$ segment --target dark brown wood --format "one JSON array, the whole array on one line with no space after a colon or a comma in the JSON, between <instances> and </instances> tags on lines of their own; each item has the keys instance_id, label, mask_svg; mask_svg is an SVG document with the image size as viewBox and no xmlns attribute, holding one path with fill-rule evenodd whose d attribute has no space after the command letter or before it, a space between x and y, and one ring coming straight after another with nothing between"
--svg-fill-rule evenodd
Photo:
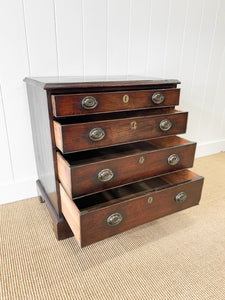
<instances>
[{"instance_id":1,"label":"dark brown wood","mask_svg":"<svg viewBox=\"0 0 225 300\"><path fill-rule=\"evenodd\" d=\"M50 213L56 222L59 223L61 220L56 211L49 196L45 190L40 180L37 180L36 182L38 194L42 199L43 204L45 202L47 205Z\"/></svg>"},{"instance_id":2,"label":"dark brown wood","mask_svg":"<svg viewBox=\"0 0 225 300\"><path fill-rule=\"evenodd\" d=\"M74 234L65 219L63 222L57 223L53 221L52 223L53 229L53 231L55 235L57 240L61 240L69 238L73 236L74 236Z\"/></svg>"},{"instance_id":3,"label":"dark brown wood","mask_svg":"<svg viewBox=\"0 0 225 300\"><path fill-rule=\"evenodd\" d=\"M79 159L79 155L74 154L63 157L60 153L57 154L58 164L58 172L59 180L70 197L76 197L109 189L143 179L152 177L182 169L192 167L195 152L196 144L178 137L165 137L167 138L156 139L155 144L156 146L149 141L116 147L108 149L103 149L102 152L92 151L83 155L83 160L81 154ZM98 176L99 172L105 169L110 169L114 175L110 181L106 182L99 181ZM168 164L168 157L173 154L179 155L180 160L176 165L172 166ZM140 159L144 158L144 162L140 164ZM176 139L177 144L173 145ZM160 141L166 139L166 141Z\"/></svg>"},{"instance_id":4,"label":"dark brown wood","mask_svg":"<svg viewBox=\"0 0 225 300\"><path fill-rule=\"evenodd\" d=\"M80 212L76 205L74 205L73 201L69 197L65 191L60 184L60 189L61 199L63 200L61 205L64 216L66 216L66 219L70 227L80 246L82 245L80 243L81 239L81 231L80 216Z\"/></svg>"},{"instance_id":5,"label":"dark brown wood","mask_svg":"<svg viewBox=\"0 0 225 300\"><path fill-rule=\"evenodd\" d=\"M52 122L51 105L48 100L48 96L47 92L40 88L36 86L27 85L27 90L29 102L29 106L30 112L34 147L38 177L48 196L52 205L59 216L61 216L59 193L57 189L58 181L57 183L56 178L57 174L55 173L57 170L55 163L56 159L56 154L54 142L53 126Z\"/></svg>"},{"instance_id":6,"label":"dark brown wood","mask_svg":"<svg viewBox=\"0 0 225 300\"><path fill-rule=\"evenodd\" d=\"M86 76L78 77L80 76L73 77L75 76L55 77L37 77L25 78L24 81L31 85L35 85L40 87L44 89L60 89L83 88L92 88L97 87L98 89L110 87L115 87L118 89L119 86L136 88L137 87L146 87L148 88L152 86L159 87L163 85L171 85L175 86L181 82L175 79L163 79L132 75L124 76L119 75L119 76Z\"/></svg>"},{"instance_id":7,"label":"dark brown wood","mask_svg":"<svg viewBox=\"0 0 225 300\"><path fill-rule=\"evenodd\" d=\"M111 203L107 205L108 200L106 196L99 195L105 199L105 203L100 207L97 205L91 208L83 208L78 215L78 205L67 195L62 186L60 186L63 213L68 221L72 229L76 228L76 224L80 223L80 239L75 229L74 233L79 241L79 243L82 247L127 230L155 219L198 204L201 196L203 178L187 170L176 172L178 178L180 176L179 183L166 185L162 183L162 187L158 186L156 190L149 188L151 180L143 181L140 183L133 184L139 192L132 194L132 190L129 192L129 186L126 186L128 195L129 198L123 197L119 198L115 203ZM114 213L119 213L123 217L122 222L117 225L113 226L108 225L107 218ZM179 203L175 201L175 196L181 192L185 192L187 195L187 199L183 202ZM114 194L119 194L119 191L110 190L114 199ZM167 177L161 177L162 181L164 181L171 176L167 174ZM150 205L148 201L149 197L153 197L153 201ZM72 210L76 210L77 214L70 213ZM146 184L144 188L140 187ZM143 190L141 195L140 190ZM139 190L137 187L139 184ZM81 199L77 200L81 202Z\"/></svg>"},{"instance_id":8,"label":"dark brown wood","mask_svg":"<svg viewBox=\"0 0 225 300\"><path fill-rule=\"evenodd\" d=\"M134 76L104 77L54 77L26 78L31 118L38 177L37 185L41 199L46 202L52 221L53 229L57 239L68 238L74 234L82 247L154 219L197 204L200 199L203 178L187 170L177 171L192 166L196 144L175 136L186 131L187 113L175 110L174 106L178 104L180 91L177 87L178 80L168 80ZM97 97L98 106L92 110L84 110L81 106L82 99L87 95ZM109 183L97 182L98 173L105 169L113 169L113 178ZM94 141L89 138L89 132L95 128L102 128L106 136L100 141ZM110 215L117 212L123 216L122 222L115 226L108 225L107 219ZM165 96L165 101L161 104L153 104L151 98L154 91L161 91ZM168 165L167 160L170 154L179 154L180 162L175 166ZM182 203L174 202L174 197L181 191L187 192L188 198ZM172 127L167 131L162 131L159 125L161 121L167 119L172 122ZM122 101L125 93L129 96L129 101ZM143 164L138 163L142 155L145 160ZM154 198L152 204L147 203L150 196Z\"/></svg>"},{"instance_id":9,"label":"dark brown wood","mask_svg":"<svg viewBox=\"0 0 225 300\"><path fill-rule=\"evenodd\" d=\"M163 107L174 106L179 104L179 99L180 89L157 89L159 90L137 91L125 91L119 92L97 93L73 94L56 95L52 95L52 99L53 113L55 117L74 116L78 115L102 113L106 112L121 111L133 110L140 109L147 109L151 107ZM94 97L99 104L93 109L86 109L82 107L82 100L88 96ZM159 92L164 95L165 99L162 103L156 104L152 101L152 97L155 92ZM130 98L126 104L123 100L124 95L126 95Z\"/></svg>"},{"instance_id":10,"label":"dark brown wood","mask_svg":"<svg viewBox=\"0 0 225 300\"><path fill-rule=\"evenodd\" d=\"M54 121L55 137L57 147L64 153L107 147L109 146L134 142L153 138L185 133L187 121L187 113L178 111L171 109L165 109L159 110L151 110L144 113L139 117L140 112L135 113L137 114L132 119L128 113L121 116L117 119L115 115L113 119L84 123L75 123L67 124L63 121ZM89 132L95 128L100 128L104 130L105 136L101 141L92 141L89 137ZM159 127L160 122L165 119L169 119L173 125L171 129L167 131L162 131ZM136 122L137 129L132 129L132 122Z\"/></svg>"},{"instance_id":11,"label":"dark brown wood","mask_svg":"<svg viewBox=\"0 0 225 300\"><path fill-rule=\"evenodd\" d=\"M52 224L53 230L57 239L59 240L67 238L73 236L73 231L72 233L71 229L68 224L64 218L65 217L59 217L55 209L52 204L51 200L49 197L39 179L36 183L37 184L37 188L38 194L41 198L46 204L51 218L52 220Z\"/></svg>"}]
</instances>

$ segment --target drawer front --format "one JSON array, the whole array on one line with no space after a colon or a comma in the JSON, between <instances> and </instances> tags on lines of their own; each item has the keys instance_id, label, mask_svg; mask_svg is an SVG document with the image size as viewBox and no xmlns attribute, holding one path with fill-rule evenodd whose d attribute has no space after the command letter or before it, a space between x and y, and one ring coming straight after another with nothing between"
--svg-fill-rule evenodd
<instances>
[{"instance_id":1,"label":"drawer front","mask_svg":"<svg viewBox=\"0 0 225 300\"><path fill-rule=\"evenodd\" d=\"M175 146L171 148L159 149L139 154L122 157L115 159L107 159L103 161L79 166L71 166L65 162L65 161L59 153L57 154L58 166L58 172L59 178L67 192L72 197L77 197L86 194L93 193L139 180L152 177L182 169L192 167L193 163L196 145L194 142L189 144Z\"/></svg>"},{"instance_id":2,"label":"drawer front","mask_svg":"<svg viewBox=\"0 0 225 300\"><path fill-rule=\"evenodd\" d=\"M158 137L178 134L185 133L187 121L187 112L181 112L177 113L165 114L154 116L150 116L103 121L78 124L72 124L62 125L54 120L54 126L56 146L64 153L107 147L109 146L134 142Z\"/></svg>"},{"instance_id":3,"label":"drawer front","mask_svg":"<svg viewBox=\"0 0 225 300\"><path fill-rule=\"evenodd\" d=\"M202 183L202 179L194 182L184 184L161 191L155 192L138 198L132 201L128 201L127 203L118 204L105 209L83 215L81 219L81 225L82 245L84 246L108 237L117 234L134 227L145 223L155 219L175 212L198 204L201 195ZM189 197L183 202L176 202L175 199L179 193L185 192ZM112 222L114 214L119 214L118 216L123 219L117 225L110 225L110 215ZM148 203L152 201L152 204Z\"/></svg>"},{"instance_id":4,"label":"drawer front","mask_svg":"<svg viewBox=\"0 0 225 300\"><path fill-rule=\"evenodd\" d=\"M179 104L180 89L158 89L160 90L136 91L111 92L105 93L84 94L62 95L52 95L52 101L53 113L55 117L74 116L79 115L99 113L118 111L132 110L149 108L174 106Z\"/></svg>"},{"instance_id":5,"label":"drawer front","mask_svg":"<svg viewBox=\"0 0 225 300\"><path fill-rule=\"evenodd\" d=\"M79 217L80 231L80 237L79 241L81 246L85 246L111 236L158 218L187 208L198 204L200 200L203 181L203 177L196 177L195 179L160 190L147 193L144 195L133 198L132 197L128 200L113 204L108 206L85 211L81 212ZM61 191L62 210L64 215L72 229L73 230L74 225L78 223L77 215L74 215L74 219L73 221L72 209L67 209L67 202L70 203L71 208L76 206L74 202L70 199L61 187L62 193Z\"/></svg>"}]
</instances>

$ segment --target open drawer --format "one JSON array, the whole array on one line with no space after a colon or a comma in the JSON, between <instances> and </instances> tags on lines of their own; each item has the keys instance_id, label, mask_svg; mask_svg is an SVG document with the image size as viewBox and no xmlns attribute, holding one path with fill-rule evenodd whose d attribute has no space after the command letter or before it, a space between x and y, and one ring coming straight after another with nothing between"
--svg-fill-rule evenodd
<instances>
[{"instance_id":1,"label":"open drawer","mask_svg":"<svg viewBox=\"0 0 225 300\"><path fill-rule=\"evenodd\" d=\"M63 153L68 153L107 147L112 146L146 140L166 136L185 133L186 129L188 113L176 110L172 108L164 108L160 109L153 109L137 111L110 113L98 115L90 115L59 119L53 121L56 146Z\"/></svg>"},{"instance_id":2,"label":"open drawer","mask_svg":"<svg viewBox=\"0 0 225 300\"><path fill-rule=\"evenodd\" d=\"M81 247L85 246L129 229L152 220L198 204L200 200L203 182L203 178L188 170L183 170L166 175L146 180L92 195L73 200L68 195L60 184L61 203L62 211L78 242Z\"/></svg>"},{"instance_id":3,"label":"open drawer","mask_svg":"<svg viewBox=\"0 0 225 300\"><path fill-rule=\"evenodd\" d=\"M129 183L186 168L191 168L193 165L196 143L181 138L176 136L162 138L108 148L89 151L65 155L64 156L58 152L57 156L58 174L59 180L70 197L77 197L101 191Z\"/></svg>"}]
</instances>

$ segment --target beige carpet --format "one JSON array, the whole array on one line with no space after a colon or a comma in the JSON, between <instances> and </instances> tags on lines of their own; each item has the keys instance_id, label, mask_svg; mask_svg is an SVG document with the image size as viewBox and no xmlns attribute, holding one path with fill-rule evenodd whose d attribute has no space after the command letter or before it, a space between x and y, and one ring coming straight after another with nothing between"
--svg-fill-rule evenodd
<instances>
[{"instance_id":1,"label":"beige carpet","mask_svg":"<svg viewBox=\"0 0 225 300\"><path fill-rule=\"evenodd\" d=\"M6 205L0 206L1 214L1 299L147 299L197 299L201 300L210 299L225 299L225 152L196 160L194 170L205 177L205 182L203 196L199 206L168 216L80 250L74 238L57 242L52 231L50 219L45 204L41 204L37 198L30 199Z\"/></svg>"}]
</instances>

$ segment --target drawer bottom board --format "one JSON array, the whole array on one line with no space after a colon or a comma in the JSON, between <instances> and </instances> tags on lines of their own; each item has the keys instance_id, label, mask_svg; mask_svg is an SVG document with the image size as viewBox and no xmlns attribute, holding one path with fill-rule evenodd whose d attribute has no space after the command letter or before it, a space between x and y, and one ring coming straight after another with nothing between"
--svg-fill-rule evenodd
<instances>
[{"instance_id":1,"label":"drawer bottom board","mask_svg":"<svg viewBox=\"0 0 225 300\"><path fill-rule=\"evenodd\" d=\"M69 197L61 185L60 187L62 211L75 236L81 247L83 247L137 226L161 217L187 208L198 204L200 200L203 182L203 178L188 170L184 170L167 175L135 183L122 187L117 188L93 195L80 198L74 200Z\"/></svg>"}]
</instances>

